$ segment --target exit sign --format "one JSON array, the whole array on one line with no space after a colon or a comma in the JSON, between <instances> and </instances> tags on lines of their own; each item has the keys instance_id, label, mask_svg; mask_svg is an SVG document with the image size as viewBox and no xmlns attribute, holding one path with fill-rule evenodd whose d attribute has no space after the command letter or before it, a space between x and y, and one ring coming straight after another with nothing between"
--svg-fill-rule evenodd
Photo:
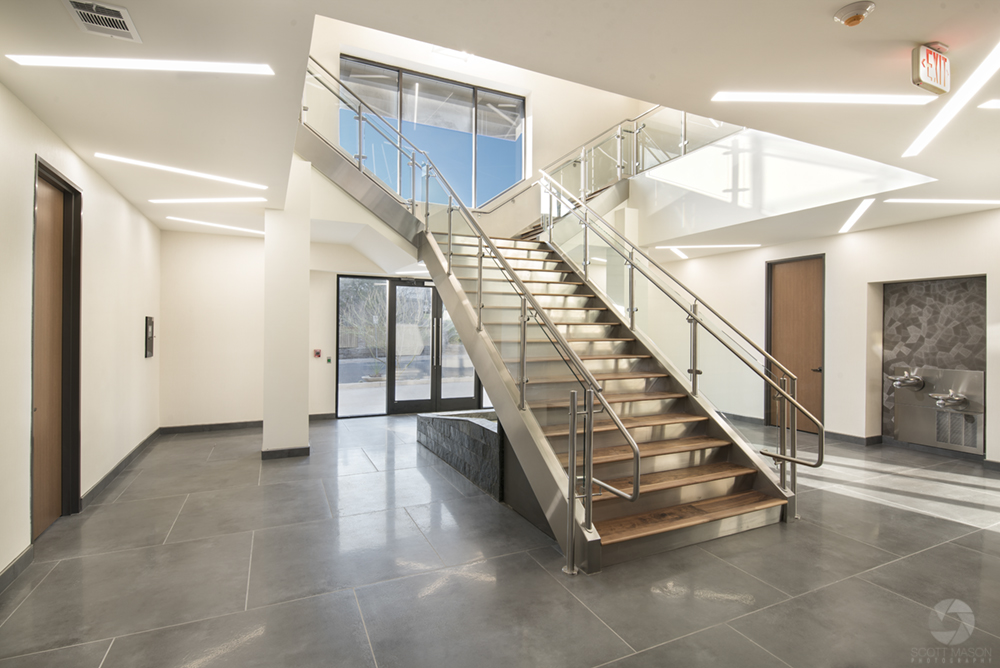
<instances>
[{"instance_id":1,"label":"exit sign","mask_svg":"<svg viewBox=\"0 0 1000 668\"><path fill-rule=\"evenodd\" d=\"M947 93L950 89L950 60L944 54L925 45L921 45L912 51L912 83L937 94Z\"/></svg>"}]
</instances>

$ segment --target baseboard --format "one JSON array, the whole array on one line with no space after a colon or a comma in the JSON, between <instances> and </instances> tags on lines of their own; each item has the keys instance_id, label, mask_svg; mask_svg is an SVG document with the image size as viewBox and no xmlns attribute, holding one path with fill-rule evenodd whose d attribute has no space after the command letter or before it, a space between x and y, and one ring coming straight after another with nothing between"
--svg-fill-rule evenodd
<instances>
[{"instance_id":1,"label":"baseboard","mask_svg":"<svg viewBox=\"0 0 1000 668\"><path fill-rule=\"evenodd\" d=\"M310 456L310 446L304 447L267 450L261 452L261 460L269 460L296 457Z\"/></svg>"},{"instance_id":2,"label":"baseboard","mask_svg":"<svg viewBox=\"0 0 1000 668\"><path fill-rule=\"evenodd\" d=\"M987 464L984 455L980 455L942 448L938 448L925 445L899 441L889 436L882 436L882 444L915 451L939 455L956 459L959 459Z\"/></svg>"},{"instance_id":3,"label":"baseboard","mask_svg":"<svg viewBox=\"0 0 1000 668\"><path fill-rule=\"evenodd\" d=\"M111 470L100 479L81 499L81 512L108 487L115 478L119 475L163 433L162 427L155 430L131 451Z\"/></svg>"},{"instance_id":4,"label":"baseboard","mask_svg":"<svg viewBox=\"0 0 1000 668\"><path fill-rule=\"evenodd\" d=\"M877 436L860 437L841 433L826 431L826 438L834 438L840 441L855 445L870 446L881 444L883 443L883 437L879 435Z\"/></svg>"},{"instance_id":5,"label":"baseboard","mask_svg":"<svg viewBox=\"0 0 1000 668\"><path fill-rule=\"evenodd\" d=\"M1000 462L987 460L983 460L982 464L985 469L994 470L1000 471Z\"/></svg>"},{"instance_id":6,"label":"baseboard","mask_svg":"<svg viewBox=\"0 0 1000 668\"><path fill-rule=\"evenodd\" d=\"M166 427L160 427L160 434L173 434L199 432L205 432L240 429L251 428L260 428L264 425L262 420L253 421L235 422L194 425L185 425Z\"/></svg>"},{"instance_id":7,"label":"baseboard","mask_svg":"<svg viewBox=\"0 0 1000 668\"><path fill-rule=\"evenodd\" d=\"M311 414L309 417L310 422L315 421L328 420L337 418L337 413L321 413L319 414Z\"/></svg>"},{"instance_id":8,"label":"baseboard","mask_svg":"<svg viewBox=\"0 0 1000 668\"><path fill-rule=\"evenodd\" d=\"M2 594L33 561L33 553L34 549L33 545L29 545L17 558L0 573L0 594Z\"/></svg>"}]
</instances>

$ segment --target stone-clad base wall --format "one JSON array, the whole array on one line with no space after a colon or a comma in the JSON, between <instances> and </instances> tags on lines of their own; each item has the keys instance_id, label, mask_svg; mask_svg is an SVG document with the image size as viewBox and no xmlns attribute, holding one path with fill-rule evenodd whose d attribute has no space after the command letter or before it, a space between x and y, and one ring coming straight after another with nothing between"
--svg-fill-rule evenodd
<instances>
[{"instance_id":1,"label":"stone-clad base wall","mask_svg":"<svg viewBox=\"0 0 1000 668\"><path fill-rule=\"evenodd\" d=\"M482 411L430 414L418 415L417 436L418 442L450 465L472 482L499 501L503 501L503 446L495 414ZM492 421L483 416L491 416Z\"/></svg>"}]
</instances>

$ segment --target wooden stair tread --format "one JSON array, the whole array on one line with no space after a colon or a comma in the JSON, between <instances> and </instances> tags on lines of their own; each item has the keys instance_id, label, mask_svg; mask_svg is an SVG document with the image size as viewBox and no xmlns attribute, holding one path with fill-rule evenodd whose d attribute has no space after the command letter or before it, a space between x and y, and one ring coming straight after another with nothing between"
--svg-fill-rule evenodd
<instances>
[{"instance_id":1,"label":"wooden stair tread","mask_svg":"<svg viewBox=\"0 0 1000 668\"><path fill-rule=\"evenodd\" d=\"M644 474L640 475L640 493L646 493L748 475L755 474L756 469L739 466L726 461L716 463ZM631 476L605 481L609 485L623 491L631 492L633 478ZM609 500L619 498L607 493L593 500ZM600 489L595 486L594 490L596 494Z\"/></svg>"},{"instance_id":2,"label":"wooden stair tread","mask_svg":"<svg viewBox=\"0 0 1000 668\"><path fill-rule=\"evenodd\" d=\"M657 415L621 418L621 422L626 429L705 421L708 417L681 413L666 413ZM569 434L569 423L550 425L541 428L546 436L564 436ZM610 418L600 420L594 420L593 432L612 431L618 428ZM578 427L579 433L584 433L583 424Z\"/></svg>"},{"instance_id":3,"label":"wooden stair tread","mask_svg":"<svg viewBox=\"0 0 1000 668\"><path fill-rule=\"evenodd\" d=\"M581 293L569 293L567 294L557 293L532 292L533 296L538 297L564 297L587 298L594 298L596 295ZM520 296L520 293L505 291L483 291L483 295L492 294L501 295Z\"/></svg>"},{"instance_id":4,"label":"wooden stair tread","mask_svg":"<svg viewBox=\"0 0 1000 668\"><path fill-rule=\"evenodd\" d=\"M731 445L731 441L704 436L686 437L686 438L638 443L641 458L689 452L716 447L723 447ZM594 465L632 460L633 456L632 449L628 444L601 448L595 448L593 461ZM565 468L568 464L568 453L562 453L558 455L561 463ZM578 463L582 463L583 454L579 452Z\"/></svg>"},{"instance_id":5,"label":"wooden stair tread","mask_svg":"<svg viewBox=\"0 0 1000 668\"><path fill-rule=\"evenodd\" d=\"M601 537L602 544L607 545L690 527L747 513L787 504L786 499L770 497L760 492L751 491L742 493L720 497L674 506L636 515L595 522L595 527Z\"/></svg>"},{"instance_id":6,"label":"wooden stair tread","mask_svg":"<svg viewBox=\"0 0 1000 668\"><path fill-rule=\"evenodd\" d=\"M607 307L601 306L593 307L589 306L573 307L565 307L555 306L553 307L542 307L547 311L555 310L564 311L580 310L583 311L604 311L608 310ZM484 305L483 308L496 310L501 309L512 310L516 310L520 309L520 305ZM533 292L533 296L537 296Z\"/></svg>"},{"instance_id":7,"label":"wooden stair tread","mask_svg":"<svg viewBox=\"0 0 1000 668\"><path fill-rule=\"evenodd\" d=\"M607 393L603 395L607 402L612 404L619 403L628 403L644 401L680 399L688 396L684 393L668 392L636 392L634 393ZM533 408L544 408L565 407L569 407L569 400L566 398L544 402L530 402ZM582 406L585 402L581 394L577 404ZM594 401L595 405L600 404L599 400L595 397ZM584 355L580 359L588 359Z\"/></svg>"},{"instance_id":8,"label":"wooden stair tread","mask_svg":"<svg viewBox=\"0 0 1000 668\"><path fill-rule=\"evenodd\" d=\"M634 359L648 359L652 356L648 354L612 353L606 354L578 354L579 359L583 361L594 360L611 360ZM566 361L564 357L547 357L541 358L529 357L527 363ZM506 359L504 363L511 364L519 362L519 359Z\"/></svg>"},{"instance_id":9,"label":"wooden stair tread","mask_svg":"<svg viewBox=\"0 0 1000 668\"><path fill-rule=\"evenodd\" d=\"M619 372L617 373L601 373L593 374L594 378L599 381L645 379L667 377L670 375L664 372ZM578 382L576 378L572 376L561 376L561 377L530 379L530 385L543 384Z\"/></svg>"}]
</instances>

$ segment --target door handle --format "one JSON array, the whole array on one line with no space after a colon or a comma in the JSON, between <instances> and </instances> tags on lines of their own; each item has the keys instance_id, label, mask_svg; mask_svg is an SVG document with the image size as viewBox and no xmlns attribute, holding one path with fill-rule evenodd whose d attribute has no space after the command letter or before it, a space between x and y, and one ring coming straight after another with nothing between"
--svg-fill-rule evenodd
<instances>
[{"instance_id":1,"label":"door handle","mask_svg":"<svg viewBox=\"0 0 1000 668\"><path fill-rule=\"evenodd\" d=\"M820 367L811 369L811 371L819 373L822 373L823 369L821 365Z\"/></svg>"}]
</instances>

